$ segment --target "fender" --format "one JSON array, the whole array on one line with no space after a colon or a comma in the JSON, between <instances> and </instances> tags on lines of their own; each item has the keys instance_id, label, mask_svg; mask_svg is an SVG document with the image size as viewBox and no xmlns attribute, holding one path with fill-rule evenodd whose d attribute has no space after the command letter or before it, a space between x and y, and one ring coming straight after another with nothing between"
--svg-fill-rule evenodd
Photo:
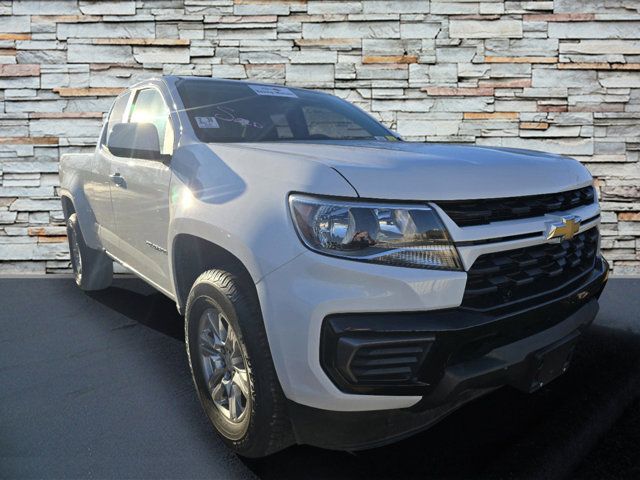
<instances>
[{"instance_id":1,"label":"fender","mask_svg":"<svg viewBox=\"0 0 640 480\"><path fill-rule=\"evenodd\" d=\"M276 154L256 156L252 149L218 145L214 148L210 145L186 142L175 151L171 162L172 176L169 191L171 213L167 243L173 286L177 288L174 245L177 234L188 234L216 245L235 256L244 266L256 284L266 275L307 251L295 233L287 201L288 193L300 188L306 192L355 197L357 192L335 171L319 162L300 162L298 158ZM257 161L260 165L261 176L255 174ZM273 191L279 191L282 195L274 195Z\"/></svg>"},{"instance_id":2,"label":"fender","mask_svg":"<svg viewBox=\"0 0 640 480\"><path fill-rule=\"evenodd\" d=\"M196 237L211 243L225 250L237 258L244 266L249 273L253 282L256 283L265 275L255 256L249 247L228 232L216 227L212 227L209 223L193 218L182 217L172 221L169 229L168 258L171 275L171 280L174 292L176 292L176 301L180 311L185 306L181 304L179 292L175 247L178 236L186 234Z\"/></svg>"},{"instance_id":3,"label":"fender","mask_svg":"<svg viewBox=\"0 0 640 480\"><path fill-rule=\"evenodd\" d=\"M60 196L68 199L71 203L77 215L82 233L86 243L90 248L97 249L102 249L102 245L98 235L98 227L94 213L84 191L83 184L82 172L91 170L94 157L94 154L65 154L61 156L60 165Z\"/></svg>"}]
</instances>

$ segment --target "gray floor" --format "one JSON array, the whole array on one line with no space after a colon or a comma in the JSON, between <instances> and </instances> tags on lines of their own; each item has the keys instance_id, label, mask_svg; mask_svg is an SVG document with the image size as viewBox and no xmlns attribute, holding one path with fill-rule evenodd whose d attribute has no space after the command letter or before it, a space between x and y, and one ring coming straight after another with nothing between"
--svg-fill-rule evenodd
<instances>
[{"instance_id":1,"label":"gray floor","mask_svg":"<svg viewBox=\"0 0 640 480\"><path fill-rule=\"evenodd\" d=\"M624 450L627 418L634 419L639 427L640 368L640 280L612 280L605 292L597 322L585 336L569 373L533 396L503 389L468 405L431 430L389 447L354 454L326 451L309 447L294 447L263 461L245 462L230 454L212 432L197 402L188 373L180 320L171 302L134 279L121 279L109 290L88 295L80 292L69 278L0 279L0 478L252 478L351 478L400 477L441 478L476 476L503 478L515 476L558 478L577 470L583 478L594 472L614 472L618 478L638 471L637 455Z\"/></svg>"}]
</instances>

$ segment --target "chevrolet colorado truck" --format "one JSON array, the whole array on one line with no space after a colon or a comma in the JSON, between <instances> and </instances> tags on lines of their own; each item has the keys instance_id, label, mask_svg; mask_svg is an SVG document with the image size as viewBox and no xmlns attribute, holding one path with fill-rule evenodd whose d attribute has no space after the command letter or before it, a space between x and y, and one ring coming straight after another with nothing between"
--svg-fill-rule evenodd
<instances>
[{"instance_id":1,"label":"chevrolet colorado truck","mask_svg":"<svg viewBox=\"0 0 640 480\"><path fill-rule=\"evenodd\" d=\"M392 442L428 427L468 401L505 385L530 393L566 371L578 337L594 319L609 270L599 248L599 206L591 175L576 159L527 150L407 142L360 109L326 93L247 82L168 76L133 85L115 100L93 154L63 154L61 161L61 195L76 283L86 291L109 287L115 260L176 302L185 319L185 343L196 391L207 416L223 440L240 455L259 458L296 443L353 451Z\"/></svg>"}]
</instances>

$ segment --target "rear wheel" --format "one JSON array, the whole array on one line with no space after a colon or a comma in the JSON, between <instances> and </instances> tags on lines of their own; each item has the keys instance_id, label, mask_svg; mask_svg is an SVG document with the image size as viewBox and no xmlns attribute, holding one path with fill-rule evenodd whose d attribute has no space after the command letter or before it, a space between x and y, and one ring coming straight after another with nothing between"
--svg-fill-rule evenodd
<instances>
[{"instance_id":1,"label":"rear wheel","mask_svg":"<svg viewBox=\"0 0 640 480\"><path fill-rule=\"evenodd\" d=\"M86 244L80 228L76 214L74 213L68 218L67 225L67 234L69 243L70 257L76 283L82 290L88 291L105 289L111 285L113 276L113 262L103 251L90 248Z\"/></svg>"},{"instance_id":2,"label":"rear wheel","mask_svg":"<svg viewBox=\"0 0 640 480\"><path fill-rule=\"evenodd\" d=\"M193 378L200 401L211 422L225 443L237 453L247 457L260 457L268 455L286 447L292 443L291 429L285 409L285 400L275 372L258 304L253 294L231 273L220 270L211 270L202 274L195 282L188 298L186 309L185 332L187 350Z\"/></svg>"}]
</instances>

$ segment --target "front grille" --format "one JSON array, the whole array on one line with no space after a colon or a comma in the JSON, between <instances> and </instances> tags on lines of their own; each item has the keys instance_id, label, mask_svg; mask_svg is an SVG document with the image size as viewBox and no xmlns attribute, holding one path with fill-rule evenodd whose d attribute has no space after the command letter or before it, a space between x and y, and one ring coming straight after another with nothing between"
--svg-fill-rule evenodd
<instances>
[{"instance_id":1,"label":"front grille","mask_svg":"<svg viewBox=\"0 0 640 480\"><path fill-rule=\"evenodd\" d=\"M484 311L502 308L529 298L559 289L578 280L594 268L599 235L597 228L592 228L569 240L565 240L560 243L549 243L505 251L482 255L476 260L469 271L462 306L471 309Z\"/></svg>"},{"instance_id":2,"label":"front grille","mask_svg":"<svg viewBox=\"0 0 640 480\"><path fill-rule=\"evenodd\" d=\"M594 187L589 186L578 189L559 193L517 197L476 200L448 201L435 202L460 227L486 224L499 221L535 217L554 212L564 211L581 206L593 204L595 198Z\"/></svg>"}]
</instances>

